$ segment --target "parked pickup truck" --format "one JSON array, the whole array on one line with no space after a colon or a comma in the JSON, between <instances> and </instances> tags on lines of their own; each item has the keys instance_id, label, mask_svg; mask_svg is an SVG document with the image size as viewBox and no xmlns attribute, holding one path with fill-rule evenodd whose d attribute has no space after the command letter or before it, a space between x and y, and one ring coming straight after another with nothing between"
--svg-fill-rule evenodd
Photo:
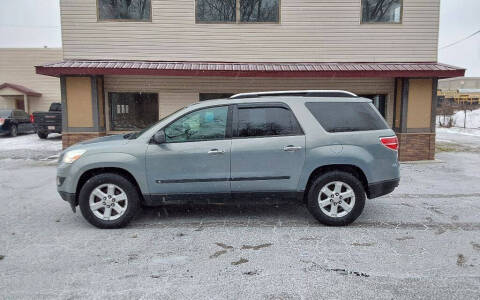
<instances>
[{"instance_id":1,"label":"parked pickup truck","mask_svg":"<svg viewBox=\"0 0 480 300\"><path fill-rule=\"evenodd\" d=\"M52 103L50 107L48 112L34 112L33 115L34 122L34 126L37 132L37 135L42 139L46 139L49 133L62 133L62 114L61 103Z\"/></svg>"}]
</instances>

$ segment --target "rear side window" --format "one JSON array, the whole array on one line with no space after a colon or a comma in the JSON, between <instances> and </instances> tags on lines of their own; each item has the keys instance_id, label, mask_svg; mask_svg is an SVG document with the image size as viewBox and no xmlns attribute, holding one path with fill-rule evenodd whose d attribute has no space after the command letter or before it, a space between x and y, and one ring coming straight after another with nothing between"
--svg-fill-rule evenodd
<instances>
[{"instance_id":1,"label":"rear side window","mask_svg":"<svg viewBox=\"0 0 480 300\"><path fill-rule=\"evenodd\" d=\"M374 106L369 103L330 102L318 103L311 103L306 103L307 107L324 129L329 132L347 132L360 131L379 130L388 129L387 125L380 115L375 110Z\"/></svg>"},{"instance_id":2,"label":"rear side window","mask_svg":"<svg viewBox=\"0 0 480 300\"><path fill-rule=\"evenodd\" d=\"M291 111L282 107L255 107L251 108L238 108L238 137L258 137L273 136L296 135L302 135L303 133L296 119Z\"/></svg>"}]
</instances>

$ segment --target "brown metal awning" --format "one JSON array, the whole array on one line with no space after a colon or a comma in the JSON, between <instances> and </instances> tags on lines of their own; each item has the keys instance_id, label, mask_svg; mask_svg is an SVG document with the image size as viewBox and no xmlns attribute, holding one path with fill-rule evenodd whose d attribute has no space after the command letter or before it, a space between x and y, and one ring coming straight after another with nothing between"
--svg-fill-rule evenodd
<instances>
[{"instance_id":1,"label":"brown metal awning","mask_svg":"<svg viewBox=\"0 0 480 300\"><path fill-rule=\"evenodd\" d=\"M61 62L48 64L41 66L36 66L36 72L40 74L58 77L64 75L143 75L166 76L215 76L238 77L431 77L446 78L464 76L465 69L440 63L429 62L423 63L239 63L217 62L175 62L153 61L83 60L66 60Z\"/></svg>"},{"instance_id":2,"label":"brown metal awning","mask_svg":"<svg viewBox=\"0 0 480 300\"><path fill-rule=\"evenodd\" d=\"M42 94L26 87L21 85L9 83L2 83L4 84L0 84L0 90L1 90L5 88L9 88L14 90L20 93L25 95L30 96L40 97Z\"/></svg>"}]
</instances>

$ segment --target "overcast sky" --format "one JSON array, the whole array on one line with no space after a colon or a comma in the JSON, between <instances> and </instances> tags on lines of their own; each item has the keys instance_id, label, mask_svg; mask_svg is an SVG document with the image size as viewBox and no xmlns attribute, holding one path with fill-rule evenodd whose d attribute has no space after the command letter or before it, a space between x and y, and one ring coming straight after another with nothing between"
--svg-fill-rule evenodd
<instances>
[{"instance_id":1,"label":"overcast sky","mask_svg":"<svg viewBox=\"0 0 480 300\"><path fill-rule=\"evenodd\" d=\"M59 10L59 0L0 0L1 7L0 14L0 35L4 38L0 40L0 47L61 47L61 34ZM480 30L480 0L441 0L440 36L439 45L439 61L450 64L467 68L467 76L475 76L480 77L480 33L466 40L446 48L441 48L458 41Z\"/></svg>"}]
</instances>

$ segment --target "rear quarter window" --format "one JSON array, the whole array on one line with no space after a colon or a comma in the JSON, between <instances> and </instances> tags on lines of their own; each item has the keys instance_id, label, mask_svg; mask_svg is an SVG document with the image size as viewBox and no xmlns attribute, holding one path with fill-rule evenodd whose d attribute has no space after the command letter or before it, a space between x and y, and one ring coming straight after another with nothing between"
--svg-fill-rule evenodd
<instances>
[{"instance_id":1,"label":"rear quarter window","mask_svg":"<svg viewBox=\"0 0 480 300\"><path fill-rule=\"evenodd\" d=\"M306 106L324 129L328 132L334 133L337 132L343 132L366 131L388 129L388 126L384 120L379 114L371 103L345 102L311 102L306 104Z\"/></svg>"}]
</instances>

